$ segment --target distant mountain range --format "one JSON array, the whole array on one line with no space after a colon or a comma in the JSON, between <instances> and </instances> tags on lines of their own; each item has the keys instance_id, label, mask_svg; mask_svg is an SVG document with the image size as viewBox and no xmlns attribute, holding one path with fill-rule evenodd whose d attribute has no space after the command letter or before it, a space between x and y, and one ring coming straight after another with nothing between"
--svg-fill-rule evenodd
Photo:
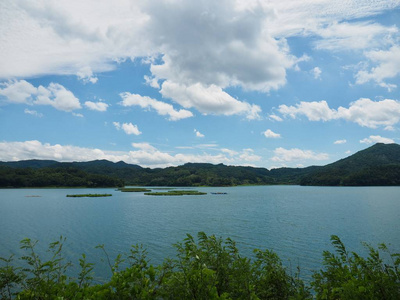
<instances>
[{"instance_id":1,"label":"distant mountain range","mask_svg":"<svg viewBox=\"0 0 400 300\"><path fill-rule=\"evenodd\" d=\"M154 169L146 168L121 162L114 163L106 160L64 163L50 160L29 160L13 162L0 162L0 187L69 186L89 186L93 187L130 185L149 186L220 186L253 185L290 184L331 186L377 186L400 185L400 144L383 144L379 143L346 158L325 166L315 166L304 168L281 168L269 170L264 168L218 165L203 163L188 163L181 166Z\"/></svg>"}]
</instances>

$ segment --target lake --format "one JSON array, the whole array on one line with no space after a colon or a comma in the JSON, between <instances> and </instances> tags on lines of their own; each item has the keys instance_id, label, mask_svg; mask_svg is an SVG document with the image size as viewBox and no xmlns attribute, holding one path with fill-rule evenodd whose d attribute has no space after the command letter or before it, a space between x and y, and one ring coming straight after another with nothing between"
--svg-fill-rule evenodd
<instances>
[{"instance_id":1,"label":"lake","mask_svg":"<svg viewBox=\"0 0 400 300\"><path fill-rule=\"evenodd\" d=\"M202 196L146 196L141 193L124 193L110 189L0 189L0 256L7 257L12 253L20 257L19 241L26 237L39 240L37 250L43 254L49 243L58 240L60 235L67 238L65 249L67 257L76 265L81 253L86 253L89 261L97 264L96 275L102 278L109 277L109 271L101 260L104 256L95 246L103 243L111 257L115 257L117 253L128 252L131 245L139 243L147 247L152 264L159 264L166 257L174 257L175 251L172 244L183 240L188 232L195 236L200 231L235 240L242 254L250 256L254 248L274 250L287 266L300 266L305 277L313 270L321 268L322 250L331 250L330 237L333 233L341 238L348 250L366 253L360 242L365 241L374 246L382 242L386 243L393 252L400 252L400 187L312 187L290 186L249 186L220 188L203 187L195 189L209 194ZM112 193L113 197L97 198L67 198L66 194L83 194L88 193ZM226 195L214 195L210 192L226 192Z\"/></svg>"}]
</instances>

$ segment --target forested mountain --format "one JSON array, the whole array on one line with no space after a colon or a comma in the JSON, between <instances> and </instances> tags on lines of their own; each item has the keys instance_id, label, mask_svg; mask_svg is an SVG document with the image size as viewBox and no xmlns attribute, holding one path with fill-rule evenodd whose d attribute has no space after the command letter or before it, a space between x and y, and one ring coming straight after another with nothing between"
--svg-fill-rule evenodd
<instances>
[{"instance_id":1,"label":"forested mountain","mask_svg":"<svg viewBox=\"0 0 400 300\"><path fill-rule=\"evenodd\" d=\"M365 186L370 185L374 186L379 185L400 185L400 145L396 144L384 144L378 143L371 147L358 152L351 156L320 168L305 176L300 180L300 184L305 185L312 185L335 186L341 185L346 186Z\"/></svg>"},{"instance_id":2,"label":"forested mountain","mask_svg":"<svg viewBox=\"0 0 400 300\"><path fill-rule=\"evenodd\" d=\"M121 162L114 163L106 160L100 160L85 162L62 163L49 160L30 160L15 162L0 162L0 187L67 186L119 186L123 185L156 186L229 186L249 184L254 185L284 184L319 185L400 185L400 146L396 144L376 144L349 157L325 166L313 166L305 168L287 168L271 169L237 166L216 165L205 163L188 163L181 166L154 169L146 168Z\"/></svg>"}]
</instances>

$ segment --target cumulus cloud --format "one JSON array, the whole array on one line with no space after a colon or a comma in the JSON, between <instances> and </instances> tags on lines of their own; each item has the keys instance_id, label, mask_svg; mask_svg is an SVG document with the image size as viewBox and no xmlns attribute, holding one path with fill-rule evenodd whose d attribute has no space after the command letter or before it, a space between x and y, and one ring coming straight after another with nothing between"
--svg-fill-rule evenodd
<instances>
[{"instance_id":1,"label":"cumulus cloud","mask_svg":"<svg viewBox=\"0 0 400 300\"><path fill-rule=\"evenodd\" d=\"M329 155L325 153L315 153L314 151L308 150L304 150L296 148L288 149L284 149L286 148L279 147L274 150L274 155L276 155L271 158L272 161L277 162L290 162L294 161L311 160L320 161L329 159Z\"/></svg>"},{"instance_id":2,"label":"cumulus cloud","mask_svg":"<svg viewBox=\"0 0 400 300\"><path fill-rule=\"evenodd\" d=\"M140 132L137 125L133 125L132 123L123 123L122 125L118 122L113 122L114 127L118 130L120 130L122 129L126 134L131 135L139 135L143 133L141 132Z\"/></svg>"},{"instance_id":3,"label":"cumulus cloud","mask_svg":"<svg viewBox=\"0 0 400 300\"><path fill-rule=\"evenodd\" d=\"M132 123L123 123L122 126L122 130L125 131L126 134L131 135L140 135L141 133L138 128L137 125L133 125Z\"/></svg>"},{"instance_id":4,"label":"cumulus cloud","mask_svg":"<svg viewBox=\"0 0 400 300\"><path fill-rule=\"evenodd\" d=\"M388 51L380 50L376 51L376 50L367 52L366 56L372 63L377 65L369 70L363 70L359 71L356 75L356 84L363 84L367 82L372 81L376 82L377 84L390 90L398 86L395 84L387 83L387 79L392 79L400 74L400 45L394 45Z\"/></svg>"},{"instance_id":5,"label":"cumulus cloud","mask_svg":"<svg viewBox=\"0 0 400 300\"><path fill-rule=\"evenodd\" d=\"M59 110L69 112L81 108L79 99L75 97L73 93L60 84L54 83L50 83L48 87L46 88L40 85L39 87L35 87L27 81L23 80L15 81L15 80L1 84L5 87L0 89L0 95L5 97L9 102L22 104L35 105L49 105Z\"/></svg>"},{"instance_id":6,"label":"cumulus cloud","mask_svg":"<svg viewBox=\"0 0 400 300\"><path fill-rule=\"evenodd\" d=\"M81 68L77 73L78 79L82 80L84 83L88 83L89 82L93 84L97 82L98 80L98 78L94 76L93 77L93 73L90 67L83 67L85 68Z\"/></svg>"},{"instance_id":7,"label":"cumulus cloud","mask_svg":"<svg viewBox=\"0 0 400 300\"><path fill-rule=\"evenodd\" d=\"M209 0L193 2L161 0L149 1L131 1L117 0L112 2L91 0L83 1L50 1L6 0L0 2L0 42L2 53L0 57L0 79L36 77L44 74L75 75L85 83L96 83L98 78L94 75L115 69L118 62L139 57L149 64L151 73L144 78L147 84L162 91L163 96L170 98L177 103L186 103L185 109L194 108L205 114L233 115L241 114L251 119L258 118L261 111L259 106L235 99L226 92L228 86L265 92L278 89L286 84L287 69L296 68L302 59L291 54L286 38L293 36L313 36L316 40L316 48L329 50L364 49L368 59L379 66L357 74L357 83L373 80L390 88L395 86L385 81L393 76L393 72L386 63L392 56L396 59L398 45L380 55L375 49L379 49L397 33L397 27L388 27L370 22L348 22L347 20L358 19L378 14L386 10L397 8L399 4L397 0L379 1L360 0L355 2L343 0L333 2L328 0L312 1L251 1ZM197 96L192 101L188 94L206 94L215 96L215 105L210 105L211 98ZM20 95L20 101L29 101L29 96ZM318 77L318 69L314 69L313 74Z\"/></svg>"},{"instance_id":8,"label":"cumulus cloud","mask_svg":"<svg viewBox=\"0 0 400 300\"><path fill-rule=\"evenodd\" d=\"M170 98L185 108L195 108L203 114L240 115L244 114L249 119L256 119L260 118L259 114L262 110L259 106L240 101L235 99L227 93L223 91L220 87L213 85L206 87L199 83L188 86L181 85L167 81L162 84L161 94L166 98Z\"/></svg>"},{"instance_id":9,"label":"cumulus cloud","mask_svg":"<svg viewBox=\"0 0 400 300\"><path fill-rule=\"evenodd\" d=\"M230 149L224 148L223 149L222 147L221 152L226 153L230 156L234 156L238 154L238 152Z\"/></svg>"},{"instance_id":10,"label":"cumulus cloud","mask_svg":"<svg viewBox=\"0 0 400 300\"><path fill-rule=\"evenodd\" d=\"M295 106L280 105L278 110L282 115L286 116L290 116L291 118L295 118L299 115L303 115L307 117L311 121L326 121L334 119L336 116L335 110L329 108L329 104L324 100L319 102L313 101L315 102L301 102Z\"/></svg>"},{"instance_id":11,"label":"cumulus cloud","mask_svg":"<svg viewBox=\"0 0 400 300\"><path fill-rule=\"evenodd\" d=\"M372 135L368 138L367 138L360 140L360 143L368 144L377 143L384 143L386 144L395 143L393 139L382 137L378 135L374 136Z\"/></svg>"},{"instance_id":12,"label":"cumulus cloud","mask_svg":"<svg viewBox=\"0 0 400 300\"><path fill-rule=\"evenodd\" d=\"M195 128L194 130L196 137L202 138L205 137L204 134L203 134L197 130Z\"/></svg>"},{"instance_id":13,"label":"cumulus cloud","mask_svg":"<svg viewBox=\"0 0 400 300\"><path fill-rule=\"evenodd\" d=\"M132 143L132 147L139 149L144 151L153 152L157 151L157 149L148 143L144 143L146 142L142 143Z\"/></svg>"},{"instance_id":14,"label":"cumulus cloud","mask_svg":"<svg viewBox=\"0 0 400 300\"><path fill-rule=\"evenodd\" d=\"M361 98L356 101L349 104L349 108L339 107L337 110L331 109L326 101L315 102L301 102L295 106L280 105L278 111L285 116L289 116L292 118L303 115L307 117L309 121L327 121L341 119L347 120L358 124L363 127L376 128L383 126L392 126L396 124L400 121L400 102L396 100L387 99L379 101L373 101L367 98Z\"/></svg>"},{"instance_id":15,"label":"cumulus cloud","mask_svg":"<svg viewBox=\"0 0 400 300\"><path fill-rule=\"evenodd\" d=\"M175 166L190 162L206 163L214 163L212 164L224 163L228 164L233 162L232 158L227 158L224 154L220 153L214 155L206 153L198 154L181 154L183 153L172 154L168 152L164 152L147 143L132 143L132 147L136 150L128 151L111 151L94 148L88 148L66 145L43 143L36 140L21 142L0 142L0 151L1 155L0 160L5 161L15 161L27 159L45 159L61 161L89 161L99 159L106 159L113 162L124 161L127 163L140 165L144 167L149 167L153 168L160 167Z\"/></svg>"},{"instance_id":16,"label":"cumulus cloud","mask_svg":"<svg viewBox=\"0 0 400 300\"><path fill-rule=\"evenodd\" d=\"M85 106L91 110L93 110L102 112L107 111L107 109L109 105L107 103L103 102L98 102L86 101L85 104Z\"/></svg>"},{"instance_id":17,"label":"cumulus cloud","mask_svg":"<svg viewBox=\"0 0 400 300\"><path fill-rule=\"evenodd\" d=\"M320 79L320 77L322 73L321 69L319 67L315 67L315 68L311 70L311 74L313 75L315 79Z\"/></svg>"},{"instance_id":18,"label":"cumulus cloud","mask_svg":"<svg viewBox=\"0 0 400 300\"><path fill-rule=\"evenodd\" d=\"M91 73L108 71L114 67L112 61L137 57L147 57L163 54L163 64L154 66L154 75L181 83L200 82L207 85L214 84L224 87L228 85L240 85L250 89L265 90L277 88L285 83L286 70L292 66L294 61L284 43L284 37L308 35L316 35L321 40L316 46L324 48L374 47L382 35L391 30L381 25L365 22L343 22L343 20L358 19L378 14L385 10L394 9L400 5L397 0L379 1L360 0L356 2L343 0L333 2L328 0L283 1L279 0L263 1L212 1L186 2L161 0L149 1L132 1L117 0L112 2L86 1L54 1L5 0L0 2L0 35L3 54L0 58L0 78L36 76L44 74L79 74L82 79L95 80Z\"/></svg>"},{"instance_id":19,"label":"cumulus cloud","mask_svg":"<svg viewBox=\"0 0 400 300\"><path fill-rule=\"evenodd\" d=\"M122 99L121 105L126 107L133 106L139 106L142 108L153 109L160 115L169 116L169 120L174 121L191 117L193 116L192 112L185 109L175 110L172 105L161 101L156 100L146 96L142 96L137 94L132 94L127 92L125 93L121 93L120 95Z\"/></svg>"},{"instance_id":20,"label":"cumulus cloud","mask_svg":"<svg viewBox=\"0 0 400 300\"><path fill-rule=\"evenodd\" d=\"M33 104L44 105L50 105L59 110L69 112L81 108L81 106L78 98L75 97L72 92L66 89L62 85L55 83L50 83L47 89L42 86L39 86L37 96Z\"/></svg>"},{"instance_id":21,"label":"cumulus cloud","mask_svg":"<svg viewBox=\"0 0 400 300\"><path fill-rule=\"evenodd\" d=\"M208 86L215 84L223 88L228 86L237 85L250 89L267 91L278 88L286 82L286 69L291 67L296 59L288 54L288 48L284 41L278 41L269 34L265 21L274 17L274 10L260 5L251 9L240 9L230 1L224 0L222 1L180 2L178 7L166 1L148 2L143 10L153 17L149 20L148 29L157 44L161 46L163 55L161 64L151 64L151 70L154 76L189 86L198 83Z\"/></svg>"},{"instance_id":22,"label":"cumulus cloud","mask_svg":"<svg viewBox=\"0 0 400 300\"><path fill-rule=\"evenodd\" d=\"M249 148L245 149L244 148L242 152L239 156L240 159L245 162L256 162L261 160L262 158L261 156L254 154L254 150Z\"/></svg>"},{"instance_id":23,"label":"cumulus cloud","mask_svg":"<svg viewBox=\"0 0 400 300\"><path fill-rule=\"evenodd\" d=\"M344 144L348 141L345 139L341 139L343 140L337 140L333 143L336 144Z\"/></svg>"},{"instance_id":24,"label":"cumulus cloud","mask_svg":"<svg viewBox=\"0 0 400 300\"><path fill-rule=\"evenodd\" d=\"M18 81L8 81L0 85L5 87L0 88L0 95L5 97L9 102L24 104L32 104L32 96L35 96L37 93L37 89L31 84L24 80Z\"/></svg>"},{"instance_id":25,"label":"cumulus cloud","mask_svg":"<svg viewBox=\"0 0 400 300\"><path fill-rule=\"evenodd\" d=\"M146 84L156 89L160 89L160 83L159 85L158 80L157 78L153 76L149 76L145 75L144 77Z\"/></svg>"},{"instance_id":26,"label":"cumulus cloud","mask_svg":"<svg viewBox=\"0 0 400 300\"><path fill-rule=\"evenodd\" d=\"M266 138L280 138L281 136L280 134L276 133L275 134L272 130L268 129L264 132L263 133Z\"/></svg>"}]
</instances>

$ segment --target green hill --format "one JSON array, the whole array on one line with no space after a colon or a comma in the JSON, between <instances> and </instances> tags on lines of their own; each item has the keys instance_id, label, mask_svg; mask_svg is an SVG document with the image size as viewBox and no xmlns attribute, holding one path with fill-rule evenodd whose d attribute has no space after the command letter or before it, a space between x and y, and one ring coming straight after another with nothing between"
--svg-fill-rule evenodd
<instances>
[{"instance_id":1,"label":"green hill","mask_svg":"<svg viewBox=\"0 0 400 300\"><path fill-rule=\"evenodd\" d=\"M181 166L152 169L129 164L121 161L116 163L105 160L98 160L86 162L72 162L64 163L48 160L28 160L16 162L0 162L0 187L15 186L15 187L52 186L75 186L79 184L86 186L108 186L125 184L126 185L149 186L224 186L247 185L292 184L335 186L341 185L350 186L379 185L400 185L400 144L377 144L346 158L325 166L313 166L305 168L281 168L269 170L264 168L259 168L239 166L228 166L221 164L215 165L207 163L188 163ZM57 182L51 179L58 178Z\"/></svg>"},{"instance_id":2,"label":"green hill","mask_svg":"<svg viewBox=\"0 0 400 300\"><path fill-rule=\"evenodd\" d=\"M358 152L346 158L320 168L310 174L303 176L300 182L301 185L346 186L355 186L400 185L400 145L396 144L384 144L378 143L373 146Z\"/></svg>"}]
</instances>

